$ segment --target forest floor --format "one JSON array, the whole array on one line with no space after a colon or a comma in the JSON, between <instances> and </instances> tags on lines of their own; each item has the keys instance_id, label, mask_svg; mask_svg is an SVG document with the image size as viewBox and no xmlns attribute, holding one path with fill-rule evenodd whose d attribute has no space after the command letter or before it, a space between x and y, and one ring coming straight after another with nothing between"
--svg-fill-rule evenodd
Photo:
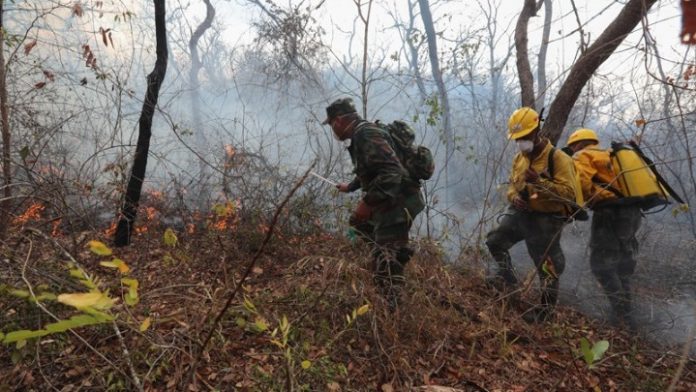
<instances>
[{"instance_id":1,"label":"forest floor","mask_svg":"<svg viewBox=\"0 0 696 392\"><path fill-rule=\"evenodd\" d=\"M315 228L299 230L279 224L267 245L262 245L269 228L258 220L217 216L181 228L175 241L165 236L165 227L153 220L135 236L131 246L113 249L114 256L99 256L90 251L89 240L108 241L104 231L91 230L72 236L27 230L28 223L16 224L1 251L0 268L0 331L6 335L11 331L42 329L54 317L65 320L76 312L47 295L38 301L31 299L44 292L56 294L88 291L74 274L75 264L91 276L100 290L120 299L107 311L116 320L1 346L0 357L0 391L182 390L197 391L383 391L436 390L435 385L466 391L665 391L674 383L674 391L696 391L696 361L683 355L683 347L657 346L639 335L592 320L571 309L560 305L552 321L541 324L526 324L520 316L536 299L536 279L531 275L517 298L503 298L489 291L480 268L447 265L436 245L422 241L406 272L407 282L398 311L392 313L372 285L368 253L365 247ZM125 276L138 282L137 304L126 305L129 290L121 279ZM99 264L116 256L130 268L119 271ZM592 346L606 340L609 346L601 358L591 358ZM201 353L200 346L212 328L212 338ZM230 307L214 322L233 292ZM196 364L193 382L189 383L192 364ZM239 283L248 268L250 275ZM590 344L583 351L583 340Z\"/></svg>"}]
</instances>

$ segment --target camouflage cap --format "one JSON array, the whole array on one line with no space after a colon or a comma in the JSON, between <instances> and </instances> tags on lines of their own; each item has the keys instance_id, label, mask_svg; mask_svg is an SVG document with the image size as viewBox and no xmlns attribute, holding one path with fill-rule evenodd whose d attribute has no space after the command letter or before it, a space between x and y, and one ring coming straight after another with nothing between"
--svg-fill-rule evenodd
<instances>
[{"instance_id":1,"label":"camouflage cap","mask_svg":"<svg viewBox=\"0 0 696 392\"><path fill-rule=\"evenodd\" d=\"M330 120L334 118L345 114L358 112L357 111L351 98L342 98L336 100L327 107L326 106L327 118L321 124L328 124Z\"/></svg>"}]
</instances>

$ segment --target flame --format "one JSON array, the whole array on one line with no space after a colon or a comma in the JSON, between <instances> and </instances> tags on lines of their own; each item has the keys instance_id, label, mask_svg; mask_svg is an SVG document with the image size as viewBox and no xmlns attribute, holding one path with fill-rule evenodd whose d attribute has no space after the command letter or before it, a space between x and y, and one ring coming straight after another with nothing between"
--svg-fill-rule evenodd
<instances>
[{"instance_id":1,"label":"flame","mask_svg":"<svg viewBox=\"0 0 696 392\"><path fill-rule=\"evenodd\" d=\"M139 226L135 228L135 233L139 235L148 232L148 227L146 226Z\"/></svg>"},{"instance_id":2,"label":"flame","mask_svg":"<svg viewBox=\"0 0 696 392\"><path fill-rule=\"evenodd\" d=\"M149 221L153 221L155 217L157 211L156 210L154 207L146 207L145 210L146 216L146 220Z\"/></svg>"},{"instance_id":3,"label":"flame","mask_svg":"<svg viewBox=\"0 0 696 392\"><path fill-rule=\"evenodd\" d=\"M110 237L114 235L116 231L117 226L117 222L115 221L112 222L112 223L104 232L105 235Z\"/></svg>"},{"instance_id":4,"label":"flame","mask_svg":"<svg viewBox=\"0 0 696 392\"><path fill-rule=\"evenodd\" d=\"M35 202L27 208L27 210L21 215L17 217L13 220L13 223L23 225L32 220L38 220L41 216L42 211L46 208L41 204Z\"/></svg>"},{"instance_id":5,"label":"flame","mask_svg":"<svg viewBox=\"0 0 696 392\"><path fill-rule=\"evenodd\" d=\"M224 219L218 219L217 221L212 224L212 227L217 230L219 231L223 231L227 229L229 227L227 221Z\"/></svg>"}]
</instances>

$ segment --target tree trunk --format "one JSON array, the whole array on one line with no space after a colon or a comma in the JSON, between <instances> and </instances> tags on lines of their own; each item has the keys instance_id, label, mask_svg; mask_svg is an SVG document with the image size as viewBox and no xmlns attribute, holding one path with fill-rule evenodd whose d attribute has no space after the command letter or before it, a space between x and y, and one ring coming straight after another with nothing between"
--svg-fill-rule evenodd
<instances>
[{"instance_id":1,"label":"tree trunk","mask_svg":"<svg viewBox=\"0 0 696 392\"><path fill-rule=\"evenodd\" d=\"M115 235L114 242L115 246L125 246L130 244L134 221L136 217L143 183L145 177L154 113L157 103L160 88L166 74L168 53L167 46L167 39L165 19L165 0L154 0L155 14L156 44L156 60L153 70L147 77L147 89L139 121L139 131L134 160L125 195L124 200Z\"/></svg>"},{"instance_id":2,"label":"tree trunk","mask_svg":"<svg viewBox=\"0 0 696 392\"><path fill-rule=\"evenodd\" d=\"M4 33L5 29L4 22L4 1L0 0L0 108L2 141L3 145L2 150L3 184L4 189L3 194L3 199L0 203L0 234L0 239L4 239L6 234L7 224L9 217L12 193L11 190L11 155L10 157L11 138L9 122L8 103L6 79L6 68L4 54Z\"/></svg>"},{"instance_id":3,"label":"tree trunk","mask_svg":"<svg viewBox=\"0 0 696 392\"><path fill-rule=\"evenodd\" d=\"M560 137L569 115L584 86L598 68L614 51L631 32L646 14L649 9L655 4L657 0L629 0L618 15L601 34L594 43L589 46L587 51L581 55L572 67L566 79L550 107L547 119L543 128L543 133L555 144Z\"/></svg>"},{"instance_id":4,"label":"tree trunk","mask_svg":"<svg viewBox=\"0 0 696 392\"><path fill-rule=\"evenodd\" d=\"M370 17L371 16L372 0L367 0L367 15L364 14L362 8L362 3L359 1L355 1L358 11L359 16L364 25L363 48L362 70L361 81L361 90L362 112L363 118L367 118L368 93L369 87L369 83L367 75L368 67L368 41Z\"/></svg>"},{"instance_id":5,"label":"tree trunk","mask_svg":"<svg viewBox=\"0 0 696 392\"><path fill-rule=\"evenodd\" d=\"M534 107L535 103L534 85L533 76L530 65L528 55L528 36L527 31L529 20L535 13L536 5L534 0L524 0L524 5L517 22L515 33L515 43L517 58L516 62L521 91L521 102L522 106Z\"/></svg>"},{"instance_id":6,"label":"tree trunk","mask_svg":"<svg viewBox=\"0 0 696 392\"><path fill-rule=\"evenodd\" d=\"M437 88L442 107L444 136L446 151L445 165L446 183L447 181L447 170L448 162L453 152L454 143L450 121L450 111L448 95L440 67L439 62L437 46L437 35L434 28L433 20L428 0L418 0L427 40L428 44L428 50L433 77L436 83Z\"/></svg>"},{"instance_id":7,"label":"tree trunk","mask_svg":"<svg viewBox=\"0 0 696 392\"><path fill-rule=\"evenodd\" d=\"M411 69L415 77L417 86L421 96L421 100L425 101L427 97L425 86L419 67L419 57L418 48L414 44L413 38L415 29L414 27L415 17L414 13L415 3L409 0L408 4L409 24L406 33L406 44L408 48L410 56L410 62Z\"/></svg>"},{"instance_id":8,"label":"tree trunk","mask_svg":"<svg viewBox=\"0 0 696 392\"><path fill-rule=\"evenodd\" d=\"M191 67L189 76L192 118L196 147L199 153L206 157L207 140L205 132L203 128L200 113L200 85L198 76L203 66L198 53L198 43L207 30L211 27L215 14L215 9L209 0L203 0L206 6L206 16L204 20L196 29L192 34L189 44L189 48L191 59ZM207 165L205 161L198 159L199 168L197 189L196 193L198 208L202 210L209 200L208 175Z\"/></svg>"},{"instance_id":9,"label":"tree trunk","mask_svg":"<svg viewBox=\"0 0 696 392\"><path fill-rule=\"evenodd\" d=\"M548 46L552 21L552 0L543 0L544 8L544 23L542 35L542 40L538 56L537 76L538 86L538 93L535 106L540 109L544 107L547 87L546 73L545 69Z\"/></svg>"}]
</instances>

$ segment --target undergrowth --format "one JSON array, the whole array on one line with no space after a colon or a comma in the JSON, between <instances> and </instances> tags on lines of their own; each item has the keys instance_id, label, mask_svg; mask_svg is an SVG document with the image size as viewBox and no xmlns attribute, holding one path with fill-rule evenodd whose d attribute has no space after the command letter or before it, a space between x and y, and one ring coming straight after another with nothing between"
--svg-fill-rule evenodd
<instances>
[{"instance_id":1,"label":"undergrowth","mask_svg":"<svg viewBox=\"0 0 696 392\"><path fill-rule=\"evenodd\" d=\"M484 284L476 259L456 265L443 265L440 248L424 239L417 243L417 254L407 268L407 282L398 310L392 314L372 284L368 251L364 246L327 232L310 222L299 237L292 225L280 226L233 303L213 333L189 390L250 391L403 391L429 385L443 385L468 391L625 390L665 390L670 383L681 357L676 350L654 347L639 338L587 319L570 309L560 307L554 319L546 324L528 325L520 317L535 295L533 286L514 299L495 296ZM230 205L174 231L152 220L128 248L114 250L129 265L129 277L139 282L139 301L136 307L124 304L122 293L110 310L122 335L122 341L107 324L86 326L29 340L23 346L3 345L0 354L0 390L135 390L173 390L181 388L203 335L259 247L266 228L263 215L243 216ZM9 293L9 288L27 290L27 283L54 293L74 292L81 287L65 270L71 256L90 274L98 277L105 286L117 285L120 277L99 264L104 259L90 252L88 241L108 239L103 232L91 231L72 236L36 237L18 226L1 250L0 272L6 289L0 292L1 332L42 329L51 319L36 303ZM691 360L681 375L677 391L696 389L696 367ZM607 340L609 349L588 362L581 346ZM47 310L60 316L71 310L57 301L40 301ZM151 320L147 328L142 328L142 320Z\"/></svg>"}]
</instances>

